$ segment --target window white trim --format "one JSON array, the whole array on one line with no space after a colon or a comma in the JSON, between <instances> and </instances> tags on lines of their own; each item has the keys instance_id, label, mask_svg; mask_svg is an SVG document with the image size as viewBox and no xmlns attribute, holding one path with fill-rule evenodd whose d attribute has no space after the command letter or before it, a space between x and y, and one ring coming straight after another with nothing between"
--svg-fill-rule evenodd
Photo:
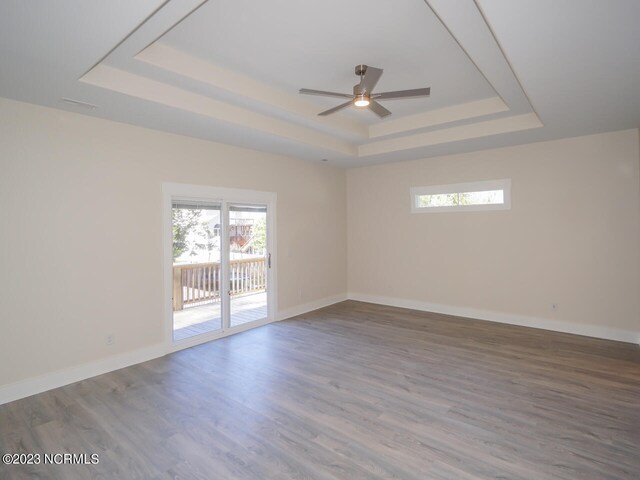
<instances>
[{"instance_id":1,"label":"window white trim","mask_svg":"<svg viewBox=\"0 0 640 480\"><path fill-rule=\"evenodd\" d=\"M410 190L411 213L459 212L464 211L468 212L494 210L507 210L511 208L511 179L499 179L493 180L453 184L416 187L411 187ZM497 204L465 205L461 205L430 207L419 207L419 196L430 195L486 191L503 190L503 203Z\"/></svg>"}]
</instances>

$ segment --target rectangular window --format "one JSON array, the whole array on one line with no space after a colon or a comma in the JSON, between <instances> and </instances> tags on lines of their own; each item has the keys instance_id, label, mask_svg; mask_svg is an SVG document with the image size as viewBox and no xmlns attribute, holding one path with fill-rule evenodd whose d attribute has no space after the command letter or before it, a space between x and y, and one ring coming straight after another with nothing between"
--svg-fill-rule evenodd
<instances>
[{"instance_id":1,"label":"rectangular window","mask_svg":"<svg viewBox=\"0 0 640 480\"><path fill-rule=\"evenodd\" d=\"M410 188L411 204L412 213L431 212L499 210L510 209L510 191L511 183L510 179L500 179L487 181L419 187Z\"/></svg>"}]
</instances>

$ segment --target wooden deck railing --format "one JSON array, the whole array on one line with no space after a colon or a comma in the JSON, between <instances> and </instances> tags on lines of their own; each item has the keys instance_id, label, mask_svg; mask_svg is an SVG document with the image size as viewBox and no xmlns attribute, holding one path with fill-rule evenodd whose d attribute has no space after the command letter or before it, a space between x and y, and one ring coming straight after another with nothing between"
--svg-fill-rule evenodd
<instances>
[{"instance_id":1,"label":"wooden deck railing","mask_svg":"<svg viewBox=\"0 0 640 480\"><path fill-rule=\"evenodd\" d=\"M221 290L221 268L219 262L197 264L175 265L173 269L173 311L182 310L185 306L206 304L220 300ZM266 287L266 263L264 257L234 260L230 261L229 284L230 295L235 296L249 293L265 291Z\"/></svg>"}]
</instances>

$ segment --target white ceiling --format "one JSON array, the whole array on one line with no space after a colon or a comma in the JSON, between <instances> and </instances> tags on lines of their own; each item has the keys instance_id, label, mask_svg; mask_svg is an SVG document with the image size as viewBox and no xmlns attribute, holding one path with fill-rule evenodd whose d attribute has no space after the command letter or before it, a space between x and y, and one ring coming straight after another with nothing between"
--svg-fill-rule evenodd
<instances>
[{"instance_id":1,"label":"white ceiling","mask_svg":"<svg viewBox=\"0 0 640 480\"><path fill-rule=\"evenodd\" d=\"M244 0L112 0L105 2L94 0L3 0L0 4L0 96L177 133L315 161L327 157L331 163L347 167L430 156L607 131L640 127L640 30L635 26L640 14L639 0L518 0L377 0L324 1L274 0L263 2ZM376 91L432 86L432 97L384 102L394 114L382 121L368 111L349 109L325 118L315 114L340 103L340 99L297 95L299 87L349 92L357 80L352 68L360 62L385 69ZM63 96L99 106L90 110L60 102Z\"/></svg>"},{"instance_id":2,"label":"white ceiling","mask_svg":"<svg viewBox=\"0 0 640 480\"><path fill-rule=\"evenodd\" d=\"M294 95L301 87L349 93L359 80L353 71L356 64L372 65L386 70L375 91L391 91L430 86L435 93L431 98L388 101L384 105L392 111L394 117L495 96L495 92L424 2L419 0L379 0L372 9L370 0L324 0L320 2L293 0L273 0L265 3L252 0L216 0L207 3L160 39L163 44L270 84ZM370 111L351 109L341 113L367 123L380 122L379 118ZM312 96L307 99L318 105L318 112L343 102L339 99Z\"/></svg>"}]
</instances>

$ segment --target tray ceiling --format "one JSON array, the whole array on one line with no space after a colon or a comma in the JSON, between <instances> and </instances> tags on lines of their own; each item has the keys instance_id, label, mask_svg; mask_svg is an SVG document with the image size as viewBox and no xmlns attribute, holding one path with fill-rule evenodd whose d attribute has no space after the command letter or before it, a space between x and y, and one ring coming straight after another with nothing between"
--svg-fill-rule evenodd
<instances>
[{"instance_id":1,"label":"tray ceiling","mask_svg":"<svg viewBox=\"0 0 640 480\"><path fill-rule=\"evenodd\" d=\"M546 0L548 11L536 0L522 0L517 8L496 0L399 0L303 1L195 0L84 2L61 0L54 10L49 3L11 0L0 5L3 74L0 95L110 119L314 161L326 158L332 163L346 167L414 158L640 126L640 59L634 49L619 50L640 38L629 19L640 13L638 4L617 0L618 9L590 0L561 3ZM358 79L352 70L359 62L385 69L376 91L431 87L431 97L383 102L394 114L382 120L369 111L348 108L326 118L316 114L342 102L338 99L298 95L301 87L349 93ZM588 32L608 35L590 49ZM60 101L65 97L98 106L92 109ZM614 88L620 98L614 100L601 89ZM589 69L590 77L580 77L583 68ZM604 20L615 24L615 28L600 25ZM615 64L617 57L625 57L622 65Z\"/></svg>"}]
</instances>

